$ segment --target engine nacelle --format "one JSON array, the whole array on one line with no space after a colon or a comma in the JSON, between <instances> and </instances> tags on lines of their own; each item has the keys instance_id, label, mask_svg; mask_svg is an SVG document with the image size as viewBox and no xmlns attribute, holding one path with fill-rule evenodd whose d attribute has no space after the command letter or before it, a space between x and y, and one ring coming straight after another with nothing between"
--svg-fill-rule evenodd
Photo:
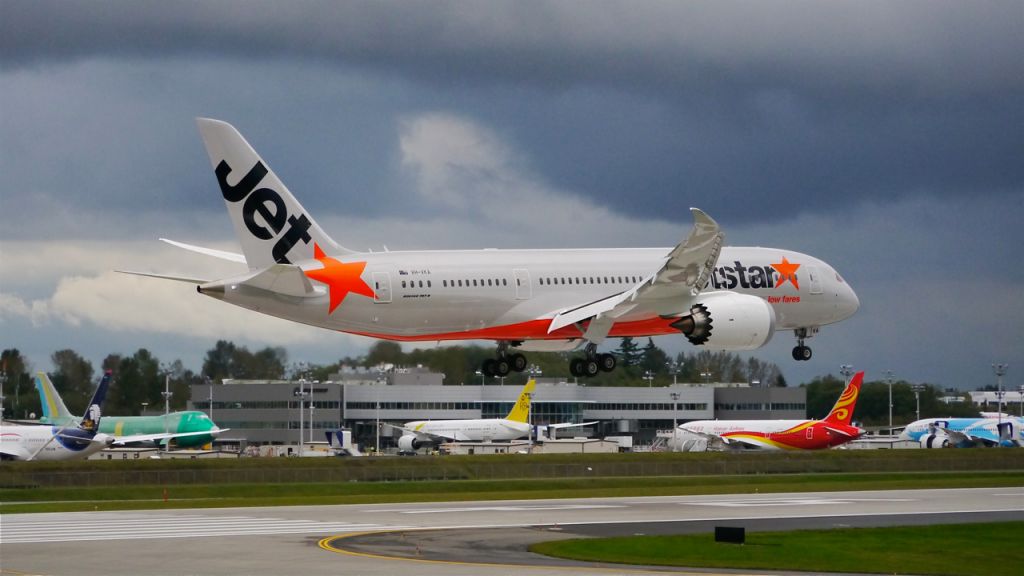
<instances>
[{"instance_id":1,"label":"engine nacelle","mask_svg":"<svg viewBox=\"0 0 1024 576\"><path fill-rule=\"evenodd\" d=\"M696 303L690 308L690 314L682 317L671 325L683 333L692 344L701 345L720 350L752 350L764 346L774 334L775 316L774 309L760 297L729 292L710 292L701 295Z\"/></svg>"},{"instance_id":2,"label":"engine nacelle","mask_svg":"<svg viewBox=\"0 0 1024 576\"><path fill-rule=\"evenodd\" d=\"M922 448L946 448L950 446L950 440L948 436L944 434L926 434L921 436L919 441Z\"/></svg>"},{"instance_id":3,"label":"engine nacelle","mask_svg":"<svg viewBox=\"0 0 1024 576\"><path fill-rule=\"evenodd\" d=\"M420 440L414 435L402 435L398 440L399 452L414 452L423 447L430 445L431 443Z\"/></svg>"}]
</instances>

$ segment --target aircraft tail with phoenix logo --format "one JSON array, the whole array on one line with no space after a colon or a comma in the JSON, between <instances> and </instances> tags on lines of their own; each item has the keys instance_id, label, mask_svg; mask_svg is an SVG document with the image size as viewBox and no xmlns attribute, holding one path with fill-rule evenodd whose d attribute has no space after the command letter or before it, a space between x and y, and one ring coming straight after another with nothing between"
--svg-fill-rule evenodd
<instances>
[{"instance_id":1,"label":"aircraft tail with phoenix logo","mask_svg":"<svg viewBox=\"0 0 1024 576\"><path fill-rule=\"evenodd\" d=\"M852 417L859 394L863 379L864 372L857 372L849 382L828 415L823 419L826 423L841 424L847 426L852 426Z\"/></svg>"}]
</instances>

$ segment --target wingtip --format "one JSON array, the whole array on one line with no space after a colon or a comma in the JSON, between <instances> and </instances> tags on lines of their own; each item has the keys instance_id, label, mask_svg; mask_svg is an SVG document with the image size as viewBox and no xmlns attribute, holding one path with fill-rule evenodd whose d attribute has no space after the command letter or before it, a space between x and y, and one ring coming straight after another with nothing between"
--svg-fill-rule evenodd
<instances>
[{"instance_id":1,"label":"wingtip","mask_svg":"<svg viewBox=\"0 0 1024 576\"><path fill-rule=\"evenodd\" d=\"M691 207L690 210L696 224L697 223L701 223L710 224L716 226L718 225L716 221L707 214L707 213L700 209L695 207Z\"/></svg>"}]
</instances>

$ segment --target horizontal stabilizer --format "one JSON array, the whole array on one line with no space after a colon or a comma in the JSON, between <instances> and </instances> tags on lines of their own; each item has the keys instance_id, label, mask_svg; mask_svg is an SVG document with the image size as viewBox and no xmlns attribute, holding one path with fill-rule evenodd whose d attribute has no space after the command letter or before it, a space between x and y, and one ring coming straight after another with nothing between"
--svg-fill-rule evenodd
<instances>
[{"instance_id":1,"label":"horizontal stabilizer","mask_svg":"<svg viewBox=\"0 0 1024 576\"><path fill-rule=\"evenodd\" d=\"M243 254L213 249L184 243L164 238L160 238L159 240L168 244L190 251L237 263L246 264L246 260Z\"/></svg>"},{"instance_id":2,"label":"horizontal stabilizer","mask_svg":"<svg viewBox=\"0 0 1024 576\"><path fill-rule=\"evenodd\" d=\"M193 284L203 284L209 281L202 279L171 275L151 273L135 271L119 270L115 270L115 272L124 274L140 276L182 282Z\"/></svg>"},{"instance_id":3,"label":"horizontal stabilizer","mask_svg":"<svg viewBox=\"0 0 1024 576\"><path fill-rule=\"evenodd\" d=\"M250 279L241 284L285 295L303 297L318 294L307 277L299 266L287 264L275 264L255 275Z\"/></svg>"}]
</instances>

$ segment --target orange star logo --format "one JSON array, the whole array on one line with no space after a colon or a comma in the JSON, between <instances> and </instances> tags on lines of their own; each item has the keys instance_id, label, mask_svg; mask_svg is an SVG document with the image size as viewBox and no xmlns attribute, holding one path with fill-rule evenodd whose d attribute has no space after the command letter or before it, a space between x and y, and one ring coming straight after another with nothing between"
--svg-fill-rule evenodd
<instances>
[{"instance_id":1,"label":"orange star logo","mask_svg":"<svg viewBox=\"0 0 1024 576\"><path fill-rule=\"evenodd\" d=\"M782 285L785 281L789 280L798 291L799 287L796 275L796 271L801 266L798 264L790 263L784 256L781 263L771 264L771 265L780 275L775 287L777 288Z\"/></svg>"},{"instance_id":2,"label":"orange star logo","mask_svg":"<svg viewBox=\"0 0 1024 576\"><path fill-rule=\"evenodd\" d=\"M325 284L329 287L330 304L329 309L329 314L333 312L343 301L350 292L373 298L375 294L368 284L362 280L361 276L366 266L366 262L360 262L344 263L325 255L319 245L314 243L314 258L323 263L323 268L315 270L308 270L304 272L307 277Z\"/></svg>"}]
</instances>

